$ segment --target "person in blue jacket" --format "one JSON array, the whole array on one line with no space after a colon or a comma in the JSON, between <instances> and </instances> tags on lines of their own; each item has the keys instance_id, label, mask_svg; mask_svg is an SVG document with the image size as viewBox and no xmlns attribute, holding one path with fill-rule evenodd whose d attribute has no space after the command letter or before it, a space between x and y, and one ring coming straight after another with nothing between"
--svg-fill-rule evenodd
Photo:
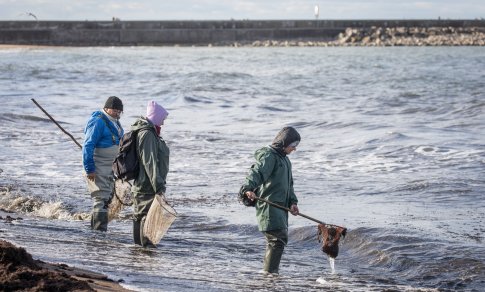
<instances>
[{"instance_id":1,"label":"person in blue jacket","mask_svg":"<svg viewBox=\"0 0 485 292\"><path fill-rule=\"evenodd\" d=\"M95 230L106 231L108 224L108 205L113 195L114 187L114 180L112 170L112 163L118 152L118 146L124 131L119 121L121 113L123 112L123 103L117 96L110 96L106 101L103 109L93 112L87 123L84 131L85 137L83 148L83 165L87 180L88 189L94 202L91 217L91 228Z\"/></svg>"}]
</instances>

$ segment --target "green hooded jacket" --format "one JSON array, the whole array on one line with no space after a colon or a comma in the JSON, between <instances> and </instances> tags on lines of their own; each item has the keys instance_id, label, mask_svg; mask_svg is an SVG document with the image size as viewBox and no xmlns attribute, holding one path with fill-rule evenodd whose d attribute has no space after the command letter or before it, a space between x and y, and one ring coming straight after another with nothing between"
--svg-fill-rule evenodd
<instances>
[{"instance_id":1,"label":"green hooded jacket","mask_svg":"<svg viewBox=\"0 0 485 292\"><path fill-rule=\"evenodd\" d=\"M251 168L242 187L243 192L250 191L254 191L258 197L260 197L285 207L290 208L292 204L297 204L298 200L294 192L292 174L291 163L287 156L281 154L270 146L266 146L256 151L254 156L257 162ZM256 206L256 212L258 223L259 231L268 231L288 228L288 212L269 205L261 201L257 201Z\"/></svg>"},{"instance_id":2,"label":"green hooded jacket","mask_svg":"<svg viewBox=\"0 0 485 292\"><path fill-rule=\"evenodd\" d=\"M131 126L131 130L139 130L136 143L139 160L140 171L132 186L132 192L135 194L155 194L166 191L166 179L169 169L169 149L164 140L156 134L156 128L150 121L143 117L141 117Z\"/></svg>"}]
</instances>

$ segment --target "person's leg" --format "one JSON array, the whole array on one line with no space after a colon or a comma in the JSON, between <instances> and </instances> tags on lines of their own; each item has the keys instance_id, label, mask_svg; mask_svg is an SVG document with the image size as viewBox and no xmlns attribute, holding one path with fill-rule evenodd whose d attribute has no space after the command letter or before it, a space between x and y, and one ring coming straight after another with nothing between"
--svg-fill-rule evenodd
<instances>
[{"instance_id":1,"label":"person's leg","mask_svg":"<svg viewBox=\"0 0 485 292\"><path fill-rule=\"evenodd\" d=\"M134 218L133 221L133 235L134 243L138 245L142 245L141 240L141 231L140 226L141 228L141 224L140 220L138 220Z\"/></svg>"},{"instance_id":2,"label":"person's leg","mask_svg":"<svg viewBox=\"0 0 485 292\"><path fill-rule=\"evenodd\" d=\"M108 211L109 203L111 199L114 185L114 183L111 177L104 177L98 175L94 182L88 180L88 188L91 194L93 201L93 208L91 216L91 228L94 230L107 231L108 223Z\"/></svg>"},{"instance_id":3,"label":"person's leg","mask_svg":"<svg viewBox=\"0 0 485 292\"><path fill-rule=\"evenodd\" d=\"M148 244L143 234L143 225L144 219L148 213L149 210L154 199L154 194L138 194L134 193L134 209L133 232L133 236L135 244L143 245L144 246Z\"/></svg>"},{"instance_id":4,"label":"person's leg","mask_svg":"<svg viewBox=\"0 0 485 292\"><path fill-rule=\"evenodd\" d=\"M263 265L263 271L274 274L277 274L279 271L279 266L282 255L285 247L288 241L288 233L286 229L282 230L276 230L263 232L266 238L267 243L265 255Z\"/></svg>"}]
</instances>

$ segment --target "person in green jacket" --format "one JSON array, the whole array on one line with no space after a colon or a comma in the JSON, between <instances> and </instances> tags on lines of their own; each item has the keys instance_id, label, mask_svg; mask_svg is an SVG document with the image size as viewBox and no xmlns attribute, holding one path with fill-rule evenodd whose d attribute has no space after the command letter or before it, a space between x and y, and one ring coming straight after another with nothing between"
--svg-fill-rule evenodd
<instances>
[{"instance_id":1,"label":"person in green jacket","mask_svg":"<svg viewBox=\"0 0 485 292\"><path fill-rule=\"evenodd\" d=\"M263 147L255 152L256 163L252 165L244 184L241 188L242 195L246 195L250 200L254 201L256 197L260 197L290 209L293 215L299 215L299 210L297 205L298 201L294 191L293 184L291 163L287 155L295 151L301 139L299 134L293 127L284 127L277 135L270 146ZM274 207L262 201L257 201L255 205L259 230L263 233L266 239L266 250L263 265L263 272L273 274L278 274L280 261L285 247L288 241L288 212L284 210Z\"/></svg>"},{"instance_id":2,"label":"person in green jacket","mask_svg":"<svg viewBox=\"0 0 485 292\"><path fill-rule=\"evenodd\" d=\"M140 117L131 127L132 131L138 131L136 144L139 160L139 172L133 183L131 191L134 197L134 210L133 235L135 244L146 246L154 246L143 234L143 226L145 218L156 195L165 193L166 189L166 179L169 169L169 149L164 140L160 137L161 127L169 113L160 105L153 101L149 101L147 107L147 113L146 117Z\"/></svg>"}]
</instances>

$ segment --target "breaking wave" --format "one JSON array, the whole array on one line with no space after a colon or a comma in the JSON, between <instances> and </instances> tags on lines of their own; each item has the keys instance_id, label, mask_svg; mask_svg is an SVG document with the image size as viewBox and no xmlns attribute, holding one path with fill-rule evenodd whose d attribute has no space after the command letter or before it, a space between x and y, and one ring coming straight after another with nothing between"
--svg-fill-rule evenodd
<instances>
[{"instance_id":1,"label":"breaking wave","mask_svg":"<svg viewBox=\"0 0 485 292\"><path fill-rule=\"evenodd\" d=\"M11 186L0 186L0 208L8 212L12 212L50 219L65 220L86 220L91 215L88 213L72 213L64 203L60 201L45 201L40 198L23 194L17 189Z\"/></svg>"}]
</instances>

